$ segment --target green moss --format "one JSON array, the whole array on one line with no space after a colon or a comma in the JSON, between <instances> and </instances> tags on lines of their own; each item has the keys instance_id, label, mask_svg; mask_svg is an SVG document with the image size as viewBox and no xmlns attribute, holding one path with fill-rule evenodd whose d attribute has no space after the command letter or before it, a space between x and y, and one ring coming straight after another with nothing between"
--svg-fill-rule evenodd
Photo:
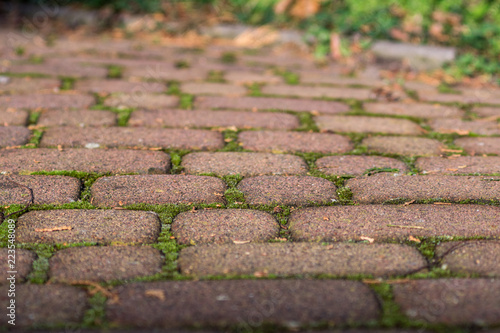
<instances>
[{"instance_id":1,"label":"green moss","mask_svg":"<svg viewBox=\"0 0 500 333\"><path fill-rule=\"evenodd\" d=\"M456 94L460 95L461 93L460 91L453 88L449 85L444 83L441 83L437 88L438 92L446 94Z\"/></svg>"},{"instance_id":2,"label":"green moss","mask_svg":"<svg viewBox=\"0 0 500 333\"><path fill-rule=\"evenodd\" d=\"M98 328L102 329L108 326L106 320L105 310L106 306L107 297L98 291L97 293L88 298L88 303L90 307L85 311L83 319L83 328ZM90 289L95 288L90 286Z\"/></svg>"},{"instance_id":3,"label":"green moss","mask_svg":"<svg viewBox=\"0 0 500 333\"><path fill-rule=\"evenodd\" d=\"M36 252L37 258L33 264L32 270L26 279L31 283L38 284L42 284L46 282L48 278L49 262L50 257L55 253L55 248L53 245L43 244L18 244L18 248L30 250Z\"/></svg>"},{"instance_id":4,"label":"green moss","mask_svg":"<svg viewBox=\"0 0 500 333\"><path fill-rule=\"evenodd\" d=\"M262 84L257 83L253 83L249 85L247 85L247 88L249 91L248 95L256 97L263 96L262 92L261 91Z\"/></svg>"},{"instance_id":5,"label":"green moss","mask_svg":"<svg viewBox=\"0 0 500 333\"><path fill-rule=\"evenodd\" d=\"M238 137L239 131L235 131L228 129L223 132L224 137L225 145L220 151L228 152L232 152L243 151L243 148L239 145L238 141Z\"/></svg>"},{"instance_id":6,"label":"green moss","mask_svg":"<svg viewBox=\"0 0 500 333\"><path fill-rule=\"evenodd\" d=\"M17 73L6 72L2 73L2 76L14 77L25 78L49 78L50 76L50 75L39 73L29 72L21 73Z\"/></svg>"},{"instance_id":7,"label":"green moss","mask_svg":"<svg viewBox=\"0 0 500 333\"><path fill-rule=\"evenodd\" d=\"M300 78L299 74L289 71L285 69L275 69L274 72L275 74L280 76L283 77L284 80L286 84L292 85L296 85L300 83Z\"/></svg>"},{"instance_id":8,"label":"green moss","mask_svg":"<svg viewBox=\"0 0 500 333\"><path fill-rule=\"evenodd\" d=\"M417 91L413 90L406 89L405 92L407 95L409 97L414 100L419 101L420 99L418 94Z\"/></svg>"},{"instance_id":9,"label":"green moss","mask_svg":"<svg viewBox=\"0 0 500 333\"><path fill-rule=\"evenodd\" d=\"M37 129L33 129L32 132L29 142L27 145L28 147L28 145L32 148L37 148L43 135L43 130Z\"/></svg>"},{"instance_id":10,"label":"green moss","mask_svg":"<svg viewBox=\"0 0 500 333\"><path fill-rule=\"evenodd\" d=\"M191 152L188 150L172 150L168 152L170 156L172 165L171 172L173 174L179 174L183 171L183 167L181 165L182 160L183 156Z\"/></svg>"},{"instance_id":11,"label":"green moss","mask_svg":"<svg viewBox=\"0 0 500 333\"><path fill-rule=\"evenodd\" d=\"M215 70L211 70L208 74L207 80L208 82L223 83L227 81L224 78L224 73L223 71Z\"/></svg>"},{"instance_id":12,"label":"green moss","mask_svg":"<svg viewBox=\"0 0 500 333\"><path fill-rule=\"evenodd\" d=\"M353 194L351 190L348 186L344 186L346 187L341 187L337 189L337 195L339 199L338 199L341 204L351 204L352 202Z\"/></svg>"},{"instance_id":13,"label":"green moss","mask_svg":"<svg viewBox=\"0 0 500 333\"><path fill-rule=\"evenodd\" d=\"M107 67L108 72L107 74L107 78L112 79L118 79L122 78L123 72L123 67L118 65L110 65L108 66Z\"/></svg>"},{"instance_id":14,"label":"green moss","mask_svg":"<svg viewBox=\"0 0 500 333\"><path fill-rule=\"evenodd\" d=\"M16 55L19 56L23 56L25 53L25 48L23 47L19 46L14 49L16 50L14 50Z\"/></svg>"},{"instance_id":15,"label":"green moss","mask_svg":"<svg viewBox=\"0 0 500 333\"><path fill-rule=\"evenodd\" d=\"M319 128L317 126L315 122L312 114L308 112L299 112L301 113L297 113L298 119L299 117L300 124L299 128L297 128L298 131L317 132L319 132Z\"/></svg>"},{"instance_id":16,"label":"green moss","mask_svg":"<svg viewBox=\"0 0 500 333\"><path fill-rule=\"evenodd\" d=\"M220 58L220 61L225 64L233 64L237 62L237 57L235 53L231 52L226 52L222 54Z\"/></svg>"},{"instance_id":17,"label":"green moss","mask_svg":"<svg viewBox=\"0 0 500 333\"><path fill-rule=\"evenodd\" d=\"M186 69L191 67L188 61L184 60L179 60L174 63L174 67L178 69Z\"/></svg>"},{"instance_id":18,"label":"green moss","mask_svg":"<svg viewBox=\"0 0 500 333\"><path fill-rule=\"evenodd\" d=\"M29 115L28 125L36 125L41 114L41 112L35 111L31 111Z\"/></svg>"},{"instance_id":19,"label":"green moss","mask_svg":"<svg viewBox=\"0 0 500 333\"><path fill-rule=\"evenodd\" d=\"M385 283L381 283L379 284L370 284L369 287L379 296L382 313L381 317L378 322L376 326L381 326L385 328L400 327L412 327L419 326L421 325L416 325L410 320L402 313L398 304L394 300L394 296L391 284Z\"/></svg>"},{"instance_id":20,"label":"green moss","mask_svg":"<svg viewBox=\"0 0 500 333\"><path fill-rule=\"evenodd\" d=\"M31 55L29 59L29 62L33 64L42 64L44 62L44 58L42 56L38 55Z\"/></svg>"},{"instance_id":21,"label":"green moss","mask_svg":"<svg viewBox=\"0 0 500 333\"><path fill-rule=\"evenodd\" d=\"M193 108L194 99L194 95L188 94L184 94L184 93L180 95L180 108L182 109L189 110Z\"/></svg>"},{"instance_id":22,"label":"green moss","mask_svg":"<svg viewBox=\"0 0 500 333\"><path fill-rule=\"evenodd\" d=\"M72 90L76 81L76 79L72 77L61 77L60 80L61 80L60 89L63 90Z\"/></svg>"},{"instance_id":23,"label":"green moss","mask_svg":"<svg viewBox=\"0 0 500 333\"><path fill-rule=\"evenodd\" d=\"M382 168L374 167L376 168L371 168L365 171L364 174L370 176L375 174L384 172L397 173L401 170L393 168Z\"/></svg>"},{"instance_id":24,"label":"green moss","mask_svg":"<svg viewBox=\"0 0 500 333\"><path fill-rule=\"evenodd\" d=\"M179 95L181 94L180 83L181 82L175 81L168 81L167 84L167 94L172 95Z\"/></svg>"}]
</instances>

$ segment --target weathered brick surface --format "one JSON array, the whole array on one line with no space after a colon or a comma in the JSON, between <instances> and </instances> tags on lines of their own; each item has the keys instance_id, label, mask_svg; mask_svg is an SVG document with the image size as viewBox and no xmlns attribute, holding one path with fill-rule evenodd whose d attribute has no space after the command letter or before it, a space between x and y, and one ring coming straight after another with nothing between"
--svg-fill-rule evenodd
<instances>
[{"instance_id":1,"label":"weathered brick surface","mask_svg":"<svg viewBox=\"0 0 500 333\"><path fill-rule=\"evenodd\" d=\"M500 98L498 97L500 93L500 89L492 87L485 88L479 89L475 88L459 87L459 89L464 97L464 100L470 103L496 104L500 104Z\"/></svg>"},{"instance_id":2,"label":"weathered brick surface","mask_svg":"<svg viewBox=\"0 0 500 333\"><path fill-rule=\"evenodd\" d=\"M81 127L92 126L112 126L116 125L117 114L110 111L90 110L80 110L76 111L70 110L48 110L43 112L42 113L37 124L43 126L77 126Z\"/></svg>"},{"instance_id":3,"label":"weathered brick surface","mask_svg":"<svg viewBox=\"0 0 500 333\"><path fill-rule=\"evenodd\" d=\"M334 75L327 75L319 71L301 71L300 78L301 83L316 84L329 84L338 85L375 86L382 86L383 82L381 80L361 78L344 76Z\"/></svg>"},{"instance_id":4,"label":"weathered brick surface","mask_svg":"<svg viewBox=\"0 0 500 333\"><path fill-rule=\"evenodd\" d=\"M366 146L369 151L373 151L383 153L395 154L411 156L428 156L439 155L443 152L441 149L446 147L441 142L431 139L419 137L397 137L376 136L367 138L362 141L362 144Z\"/></svg>"},{"instance_id":5,"label":"weathered brick surface","mask_svg":"<svg viewBox=\"0 0 500 333\"><path fill-rule=\"evenodd\" d=\"M89 95L70 93L63 94L41 94L19 95L0 96L0 108L5 107L25 109L33 109L44 108L48 109L63 108L77 108L81 109L89 107L95 103L94 96Z\"/></svg>"},{"instance_id":6,"label":"weathered brick surface","mask_svg":"<svg viewBox=\"0 0 500 333\"><path fill-rule=\"evenodd\" d=\"M229 243L256 242L265 242L278 236L279 226L273 216L268 213L260 211L244 209L227 209L223 210L205 210L181 213L175 219L172 225L172 231L178 243L183 244L202 244L213 243L220 244Z\"/></svg>"},{"instance_id":7,"label":"weathered brick surface","mask_svg":"<svg viewBox=\"0 0 500 333\"><path fill-rule=\"evenodd\" d=\"M478 103L477 98L472 97L468 97L460 94L434 93L427 92L429 93L425 93L419 94L419 98L421 101L432 102L453 103Z\"/></svg>"},{"instance_id":8,"label":"weathered brick surface","mask_svg":"<svg viewBox=\"0 0 500 333\"><path fill-rule=\"evenodd\" d=\"M247 131L239 134L239 140L244 148L254 151L277 152L307 152L330 153L342 153L350 150L354 147L348 138L340 135L327 133L290 132L253 131Z\"/></svg>"},{"instance_id":9,"label":"weathered brick surface","mask_svg":"<svg viewBox=\"0 0 500 333\"><path fill-rule=\"evenodd\" d=\"M476 107L471 110L474 112L478 115L482 117L500 117L500 107Z\"/></svg>"},{"instance_id":10,"label":"weathered brick surface","mask_svg":"<svg viewBox=\"0 0 500 333\"><path fill-rule=\"evenodd\" d=\"M392 158L377 156L365 156L348 155L344 156L326 156L321 158L316 161L316 165L321 172L330 175L361 175L373 168L384 169L397 169L400 171L394 171L403 173L408 171L406 164L401 161Z\"/></svg>"},{"instance_id":11,"label":"weathered brick surface","mask_svg":"<svg viewBox=\"0 0 500 333\"><path fill-rule=\"evenodd\" d=\"M341 113L349 111L349 107L345 104L339 102L329 101L285 98L257 97L231 97L209 96L201 96L195 98L195 106L200 109L207 108L245 109L256 110L267 110L272 109L281 110L298 111L296 112L304 111L311 112L315 111L320 113L331 114Z\"/></svg>"},{"instance_id":12,"label":"weathered brick surface","mask_svg":"<svg viewBox=\"0 0 500 333\"><path fill-rule=\"evenodd\" d=\"M213 173L221 176L238 174L244 177L262 175L288 175L305 174L307 171L307 164L298 156L283 154L240 152L200 152L198 153L192 153L184 156L181 165L186 173L190 174L209 173Z\"/></svg>"},{"instance_id":13,"label":"weathered brick surface","mask_svg":"<svg viewBox=\"0 0 500 333\"><path fill-rule=\"evenodd\" d=\"M439 157L426 157L418 158L414 165L424 173L431 174L435 173L442 174L469 174L474 173L487 174L500 173L500 157L492 156L487 157L475 156L458 156L454 157L445 158Z\"/></svg>"},{"instance_id":14,"label":"weathered brick surface","mask_svg":"<svg viewBox=\"0 0 500 333\"><path fill-rule=\"evenodd\" d=\"M360 203L382 203L389 200L413 200L442 199L454 202L459 202L465 200L498 200L500 196L500 183L487 177L436 175L420 175L408 176L402 175L396 176L388 174L377 174L372 176L347 180L346 185L353 191L353 200Z\"/></svg>"},{"instance_id":15,"label":"weathered brick surface","mask_svg":"<svg viewBox=\"0 0 500 333\"><path fill-rule=\"evenodd\" d=\"M170 80L183 82L185 81L198 80L202 80L206 78L208 74L208 69L198 68L176 69L170 64L163 62L159 64L150 64L145 66L138 64L131 66L127 66L124 72L124 77L140 77L149 80L157 81L160 80L170 81Z\"/></svg>"},{"instance_id":16,"label":"weathered brick surface","mask_svg":"<svg viewBox=\"0 0 500 333\"><path fill-rule=\"evenodd\" d=\"M430 121L429 125L436 131L443 133L457 133L461 135L465 135L471 133L482 135L496 135L500 134L500 127L498 122L494 121L464 121L460 119L436 119L431 121Z\"/></svg>"},{"instance_id":17,"label":"weathered brick surface","mask_svg":"<svg viewBox=\"0 0 500 333\"><path fill-rule=\"evenodd\" d=\"M0 150L0 172L11 173L23 173L41 171L55 171L59 170L68 171L74 171L121 174L125 173L156 174L167 173L170 169L170 155L157 151L125 150L111 149L107 150L101 149L63 149L63 150L44 148L36 149L22 149Z\"/></svg>"},{"instance_id":18,"label":"weathered brick surface","mask_svg":"<svg viewBox=\"0 0 500 333\"><path fill-rule=\"evenodd\" d=\"M9 72L16 73L23 73L30 74L34 73L39 74L45 74L51 76L68 76L81 78L92 77L104 78L107 76L108 70L103 67L81 65L72 61L61 61L61 59L55 59L52 61L47 61L42 64L26 64L14 65L9 68Z\"/></svg>"},{"instance_id":19,"label":"weathered brick surface","mask_svg":"<svg viewBox=\"0 0 500 333\"><path fill-rule=\"evenodd\" d=\"M161 272L161 268L163 260L160 251L151 247L119 246L101 246L97 247L76 247L64 249L57 252L49 259L49 276L52 281L57 281L70 283L80 281L97 281L101 282L105 281L122 280L151 275Z\"/></svg>"},{"instance_id":20,"label":"weathered brick surface","mask_svg":"<svg viewBox=\"0 0 500 333\"><path fill-rule=\"evenodd\" d=\"M156 242L160 229L160 222L158 216L152 212L120 210L84 210L52 210L28 212L19 218L17 224L17 241L23 243L43 243L52 244L94 242L100 244L124 243L141 244L147 244ZM72 229L50 232L36 231L46 229L56 229L68 226Z\"/></svg>"},{"instance_id":21,"label":"weathered brick surface","mask_svg":"<svg viewBox=\"0 0 500 333\"><path fill-rule=\"evenodd\" d=\"M36 253L23 249L16 249L0 248L0 267L3 269L0 273L0 285L5 285L10 284L7 278L11 276L11 273L7 273L10 271L15 271L16 278L16 282L24 281L27 276L31 272L33 263L36 258ZM11 261L10 263L9 260L14 260L15 264L15 269L10 268ZM15 255L13 257L8 255Z\"/></svg>"},{"instance_id":22,"label":"weathered brick surface","mask_svg":"<svg viewBox=\"0 0 500 333\"><path fill-rule=\"evenodd\" d=\"M39 91L44 91L48 92L53 91L59 88L60 84L60 80L56 79L46 78L18 78L12 77L7 84L0 84L0 93L19 94L28 94Z\"/></svg>"},{"instance_id":23,"label":"weathered brick surface","mask_svg":"<svg viewBox=\"0 0 500 333\"><path fill-rule=\"evenodd\" d=\"M79 147L96 148L100 147L117 148L158 147L167 148L205 150L218 149L224 146L222 133L206 130L166 129L132 128L121 127L99 128L79 128L57 127L55 128L50 128L45 132L40 144L41 147L55 147L61 145L62 147L75 148Z\"/></svg>"},{"instance_id":24,"label":"weathered brick surface","mask_svg":"<svg viewBox=\"0 0 500 333\"><path fill-rule=\"evenodd\" d=\"M306 208L293 212L290 217L289 228L292 238L299 241L334 241L363 240L361 237L373 238L376 243L391 240L408 240L409 236L418 237L435 237L439 236L500 238L500 227L497 222L500 217L500 212L497 207L482 205L413 205L406 206L382 205L338 206L311 208Z\"/></svg>"},{"instance_id":25,"label":"weathered brick surface","mask_svg":"<svg viewBox=\"0 0 500 333\"><path fill-rule=\"evenodd\" d=\"M461 147L463 147L466 152L471 155L482 154L493 154L500 155L500 137L492 137L490 138L486 137L466 137L460 138L455 140L455 144Z\"/></svg>"},{"instance_id":26,"label":"weathered brick surface","mask_svg":"<svg viewBox=\"0 0 500 333\"><path fill-rule=\"evenodd\" d=\"M243 328L248 328L248 325L259 325L263 322L279 324L320 322L327 321L342 324L353 322L359 323L377 319L380 314L380 308L372 291L360 282L337 280L265 280L259 281L245 280L200 281L137 283L124 286L119 292L120 302L107 304L107 318L113 323L138 327L167 327L178 326L238 324ZM262 308L261 304L267 304L266 310Z\"/></svg>"},{"instance_id":27,"label":"weathered brick surface","mask_svg":"<svg viewBox=\"0 0 500 333\"><path fill-rule=\"evenodd\" d=\"M201 95L205 94L210 95L231 95L235 96L244 95L247 93L247 89L243 86L234 85L230 84L218 83L204 83L190 82L182 84L181 88L182 92L197 95Z\"/></svg>"},{"instance_id":28,"label":"weathered brick surface","mask_svg":"<svg viewBox=\"0 0 500 333\"><path fill-rule=\"evenodd\" d=\"M427 262L415 248L396 244L351 244L341 243L326 245L303 243L267 243L265 244L252 244L190 247L183 249L180 254L179 261L181 273L198 277L210 275L265 275L269 274L282 276L299 275L329 274L337 276L345 276L361 274L367 274L378 276L402 275L418 271L428 266Z\"/></svg>"},{"instance_id":29,"label":"weathered brick surface","mask_svg":"<svg viewBox=\"0 0 500 333\"><path fill-rule=\"evenodd\" d=\"M415 280L393 286L395 300L408 317L431 323L441 323L451 325L475 324L480 325L491 325L500 323L500 280L484 279L439 279L435 280Z\"/></svg>"},{"instance_id":30,"label":"weathered brick surface","mask_svg":"<svg viewBox=\"0 0 500 333\"><path fill-rule=\"evenodd\" d=\"M134 175L132 176L125 176L103 177L98 179L93 185L91 189L92 193L92 203L98 206L107 206L112 207L124 205L143 203L153 204L206 203L204 204L217 203L224 203L224 193L226 186L223 181L215 177L183 175Z\"/></svg>"},{"instance_id":31,"label":"weathered brick surface","mask_svg":"<svg viewBox=\"0 0 500 333\"><path fill-rule=\"evenodd\" d=\"M270 84L283 83L283 78L278 76L267 73L247 71L229 71L224 74L224 79L227 81L238 84L244 84L248 83L249 84L259 82L266 83Z\"/></svg>"},{"instance_id":32,"label":"weathered brick surface","mask_svg":"<svg viewBox=\"0 0 500 333\"><path fill-rule=\"evenodd\" d=\"M76 178L64 176L47 176L43 175L23 176L11 175L13 176L0 176L0 204L4 205L11 204L27 204L31 201L30 189L33 191L34 204L60 204L74 202L79 199L81 184L80 180Z\"/></svg>"},{"instance_id":33,"label":"weathered brick surface","mask_svg":"<svg viewBox=\"0 0 500 333\"><path fill-rule=\"evenodd\" d=\"M26 127L14 126L0 126L0 147L8 147L26 144L29 140L31 133Z\"/></svg>"},{"instance_id":34,"label":"weathered brick surface","mask_svg":"<svg viewBox=\"0 0 500 333\"><path fill-rule=\"evenodd\" d=\"M160 93L166 91L166 85L159 82L130 81L118 80L78 80L75 84L74 89L85 92L98 93L127 93L131 94L138 93Z\"/></svg>"},{"instance_id":35,"label":"weathered brick surface","mask_svg":"<svg viewBox=\"0 0 500 333\"><path fill-rule=\"evenodd\" d=\"M496 241L467 241L465 242L450 242L439 244L436 248L436 256L441 259L441 267L455 273L466 274L478 274L487 277L496 277L500 276L500 263L498 260L498 254L500 250L500 242Z\"/></svg>"},{"instance_id":36,"label":"weathered brick surface","mask_svg":"<svg viewBox=\"0 0 500 333\"><path fill-rule=\"evenodd\" d=\"M55 326L78 324L82 321L85 311L88 307L86 292L82 289L72 286L53 284L49 285L27 284L18 284L16 287L16 310L15 327L44 326L50 325ZM0 302L4 310L8 305L9 299L6 292L2 292L0 296ZM2 319L2 326L6 327L8 318Z\"/></svg>"},{"instance_id":37,"label":"weathered brick surface","mask_svg":"<svg viewBox=\"0 0 500 333\"><path fill-rule=\"evenodd\" d=\"M320 129L337 132L350 132L373 133L399 134L404 135L418 135L423 133L423 129L415 123L409 120L403 119L357 116L317 116L314 119Z\"/></svg>"},{"instance_id":38,"label":"weathered brick surface","mask_svg":"<svg viewBox=\"0 0 500 333\"><path fill-rule=\"evenodd\" d=\"M5 110L0 110L0 126L23 126L27 125L29 116L29 112L22 110L9 109Z\"/></svg>"},{"instance_id":39,"label":"weathered brick surface","mask_svg":"<svg viewBox=\"0 0 500 333\"><path fill-rule=\"evenodd\" d=\"M309 98L317 98L326 97L330 98L361 99L361 100L373 98L375 97L369 89L347 88L342 88L318 86L313 87L309 86L300 86L278 85L269 85L261 88L262 93L272 95L276 95L293 96Z\"/></svg>"},{"instance_id":40,"label":"weathered brick surface","mask_svg":"<svg viewBox=\"0 0 500 333\"><path fill-rule=\"evenodd\" d=\"M149 109L168 108L177 107L179 103L179 97L170 95L146 93L140 91L135 93L125 94L126 93L121 94L121 93L113 95L105 99L104 105L112 107L123 108L142 108Z\"/></svg>"},{"instance_id":41,"label":"weathered brick surface","mask_svg":"<svg viewBox=\"0 0 500 333\"><path fill-rule=\"evenodd\" d=\"M392 115L409 116L423 118L451 118L464 116L464 111L455 107L436 104L416 103L365 103L363 106L366 111L370 113Z\"/></svg>"},{"instance_id":42,"label":"weathered brick surface","mask_svg":"<svg viewBox=\"0 0 500 333\"><path fill-rule=\"evenodd\" d=\"M299 122L296 116L284 113L279 113L224 111L201 111L173 110L149 111L138 110L140 111L134 111L129 121L130 126L169 127L227 127L248 128L259 128L285 130L294 129L299 126Z\"/></svg>"},{"instance_id":43,"label":"weathered brick surface","mask_svg":"<svg viewBox=\"0 0 500 333\"><path fill-rule=\"evenodd\" d=\"M336 200L336 186L331 182L322 178L306 176L257 176L259 177L245 178L239 183L237 188L244 193L246 202L252 205L269 204L298 205L322 204L329 203Z\"/></svg>"}]
</instances>

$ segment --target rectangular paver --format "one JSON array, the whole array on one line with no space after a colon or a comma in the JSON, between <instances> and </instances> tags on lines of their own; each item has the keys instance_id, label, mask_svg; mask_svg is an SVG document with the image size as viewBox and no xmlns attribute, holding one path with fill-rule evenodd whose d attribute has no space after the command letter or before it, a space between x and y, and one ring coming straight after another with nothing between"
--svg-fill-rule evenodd
<instances>
[{"instance_id":1,"label":"rectangular paver","mask_svg":"<svg viewBox=\"0 0 500 333\"><path fill-rule=\"evenodd\" d=\"M500 135L500 124L495 121L485 121L481 120L475 121L464 121L460 119L436 119L429 122L429 124L433 130L443 133L456 133L462 135L466 135L470 133L482 135Z\"/></svg>"},{"instance_id":2,"label":"rectangular paver","mask_svg":"<svg viewBox=\"0 0 500 333\"><path fill-rule=\"evenodd\" d=\"M318 86L313 87L309 86L297 86L275 85L269 85L261 88L262 93L270 95L275 95L292 96L310 98L319 98L323 97L345 99L356 99L365 100L375 98L374 94L369 89L353 88L342 88Z\"/></svg>"},{"instance_id":3,"label":"rectangular paver","mask_svg":"<svg viewBox=\"0 0 500 333\"><path fill-rule=\"evenodd\" d=\"M403 173L409 170L404 162L391 158L379 156L368 156L346 155L344 156L327 156L317 159L316 164L318 170L328 175L362 175L371 171L372 169L373 172L386 170L392 172L398 172Z\"/></svg>"},{"instance_id":4,"label":"rectangular paver","mask_svg":"<svg viewBox=\"0 0 500 333\"><path fill-rule=\"evenodd\" d=\"M47 126L77 126L81 127L94 126L114 126L117 122L117 114L110 111L94 110L47 110L42 113L36 125Z\"/></svg>"},{"instance_id":5,"label":"rectangular paver","mask_svg":"<svg viewBox=\"0 0 500 333\"><path fill-rule=\"evenodd\" d=\"M463 138L456 139L454 143L459 146L464 148L467 153L471 155L482 154L491 154L500 155L500 137L465 137Z\"/></svg>"},{"instance_id":6,"label":"rectangular paver","mask_svg":"<svg viewBox=\"0 0 500 333\"><path fill-rule=\"evenodd\" d=\"M408 116L422 118L456 118L464 116L465 112L455 107L437 104L415 103L365 103L363 106L366 111L370 113L403 116Z\"/></svg>"},{"instance_id":7,"label":"rectangular paver","mask_svg":"<svg viewBox=\"0 0 500 333\"><path fill-rule=\"evenodd\" d=\"M148 82L136 80L137 81L113 80L77 80L73 89L84 92L99 93L99 94L106 93L154 93L158 93L165 92L167 88L166 85L160 82Z\"/></svg>"},{"instance_id":8,"label":"rectangular paver","mask_svg":"<svg viewBox=\"0 0 500 333\"><path fill-rule=\"evenodd\" d=\"M0 147L9 147L22 145L28 143L31 136L31 132L28 128L20 126L0 126Z\"/></svg>"},{"instance_id":9,"label":"rectangular paver","mask_svg":"<svg viewBox=\"0 0 500 333\"><path fill-rule=\"evenodd\" d=\"M147 93L140 91L132 93L118 93L111 96L105 99L104 105L111 107L120 108L142 108L149 109L168 108L177 107L179 103L179 97L171 95Z\"/></svg>"},{"instance_id":10,"label":"rectangular paver","mask_svg":"<svg viewBox=\"0 0 500 333\"><path fill-rule=\"evenodd\" d=\"M13 77L9 79L8 84L0 84L0 92L4 93L15 94L29 94L42 91L47 92L57 90L60 86L61 81L57 79L49 78L32 78L28 77L24 78L19 78Z\"/></svg>"},{"instance_id":11,"label":"rectangular paver","mask_svg":"<svg viewBox=\"0 0 500 333\"><path fill-rule=\"evenodd\" d=\"M369 151L374 152L412 156L432 156L441 155L445 146L440 142L436 140L422 137L406 137L375 136L366 138L362 141L362 145L366 146Z\"/></svg>"},{"instance_id":12,"label":"rectangular paver","mask_svg":"<svg viewBox=\"0 0 500 333\"><path fill-rule=\"evenodd\" d=\"M66 93L64 94L41 94L19 95L0 96L0 108L5 107L24 109L36 109L43 108L47 109L64 108L76 108L80 109L87 108L96 103L93 96L89 95L70 93Z\"/></svg>"},{"instance_id":13,"label":"rectangular paver","mask_svg":"<svg viewBox=\"0 0 500 333\"><path fill-rule=\"evenodd\" d=\"M321 130L324 130L336 132L350 132L373 133L397 134L404 135L418 135L423 133L423 129L418 125L410 120L404 119L358 116L318 116L313 119Z\"/></svg>"},{"instance_id":14,"label":"rectangular paver","mask_svg":"<svg viewBox=\"0 0 500 333\"><path fill-rule=\"evenodd\" d=\"M29 113L27 111L23 110L18 110L10 108L5 109L7 110L0 110L0 126L23 126L27 125L29 117Z\"/></svg>"},{"instance_id":15,"label":"rectangular paver","mask_svg":"<svg viewBox=\"0 0 500 333\"><path fill-rule=\"evenodd\" d=\"M494 156L483 157L481 156L455 156L446 158L438 157L426 157L418 158L414 165L424 173L429 174L437 173L440 174L471 174L475 173L482 174L491 174L500 173L500 157Z\"/></svg>"},{"instance_id":16,"label":"rectangular paver","mask_svg":"<svg viewBox=\"0 0 500 333\"><path fill-rule=\"evenodd\" d=\"M241 85L228 84L222 83L204 83L190 82L182 84L181 88L182 92L191 94L196 95L229 95L236 96L245 95L248 89Z\"/></svg>"}]
</instances>

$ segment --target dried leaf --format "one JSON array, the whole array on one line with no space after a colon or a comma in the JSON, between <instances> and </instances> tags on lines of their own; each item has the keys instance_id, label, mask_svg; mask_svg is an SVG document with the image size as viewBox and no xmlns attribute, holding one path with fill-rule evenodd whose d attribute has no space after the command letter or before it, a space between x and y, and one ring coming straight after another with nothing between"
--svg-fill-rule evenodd
<instances>
[{"instance_id":1,"label":"dried leaf","mask_svg":"<svg viewBox=\"0 0 500 333\"><path fill-rule=\"evenodd\" d=\"M233 240L233 243L236 244L243 244L250 243L250 240L244 241L237 240Z\"/></svg>"},{"instance_id":2,"label":"dried leaf","mask_svg":"<svg viewBox=\"0 0 500 333\"><path fill-rule=\"evenodd\" d=\"M73 228L74 227L66 226L62 226L62 227L44 228L39 228L35 229L35 232L52 232L57 231L72 230Z\"/></svg>"},{"instance_id":3,"label":"dried leaf","mask_svg":"<svg viewBox=\"0 0 500 333\"><path fill-rule=\"evenodd\" d=\"M417 243L421 243L421 241L417 238L414 237L410 235L408 238L409 240Z\"/></svg>"},{"instance_id":4,"label":"dried leaf","mask_svg":"<svg viewBox=\"0 0 500 333\"><path fill-rule=\"evenodd\" d=\"M369 237L363 236L360 237L361 240L365 240L369 242L370 243L372 243L376 240L374 239Z\"/></svg>"},{"instance_id":5,"label":"dried leaf","mask_svg":"<svg viewBox=\"0 0 500 333\"><path fill-rule=\"evenodd\" d=\"M160 289L150 289L145 291L145 296L150 297L154 297L160 300L160 301L164 301L165 299L164 291Z\"/></svg>"}]
</instances>

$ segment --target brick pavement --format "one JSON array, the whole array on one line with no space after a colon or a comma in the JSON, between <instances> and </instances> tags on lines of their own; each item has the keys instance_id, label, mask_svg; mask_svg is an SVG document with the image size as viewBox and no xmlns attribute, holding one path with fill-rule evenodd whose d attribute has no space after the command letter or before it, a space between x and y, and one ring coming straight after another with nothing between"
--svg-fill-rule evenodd
<instances>
[{"instance_id":1,"label":"brick pavement","mask_svg":"<svg viewBox=\"0 0 500 333\"><path fill-rule=\"evenodd\" d=\"M475 331L476 327L493 332L500 324L500 270L498 262L500 231L500 148L498 91L458 86L459 94L440 94L435 85L409 80L403 86L418 93L415 101L398 91L399 101L388 101L372 89L390 82L379 80L377 66L366 70L377 75L346 77L340 63L319 68L309 58L298 55L276 55L268 49L250 51L234 46L210 45L200 51L169 45L149 45L147 41L93 38L76 41L60 38L53 47L25 45L30 55L43 55L43 64L28 63L27 58L8 54L7 82L0 84L0 205L5 213L17 211L33 201L26 211L9 217L16 219L17 325L26 331L68 329L81 331L107 329L114 333L134 328L140 331L167 328L219 331L344 330L358 332ZM0 230L1 308L8 307L8 222L4 219ZM109 78L108 65L121 66L121 78ZM236 60L232 65L220 62L224 52L231 52ZM279 74L285 70L297 76L296 82L289 82ZM8 328L4 313L1 328Z\"/></svg>"}]
</instances>

